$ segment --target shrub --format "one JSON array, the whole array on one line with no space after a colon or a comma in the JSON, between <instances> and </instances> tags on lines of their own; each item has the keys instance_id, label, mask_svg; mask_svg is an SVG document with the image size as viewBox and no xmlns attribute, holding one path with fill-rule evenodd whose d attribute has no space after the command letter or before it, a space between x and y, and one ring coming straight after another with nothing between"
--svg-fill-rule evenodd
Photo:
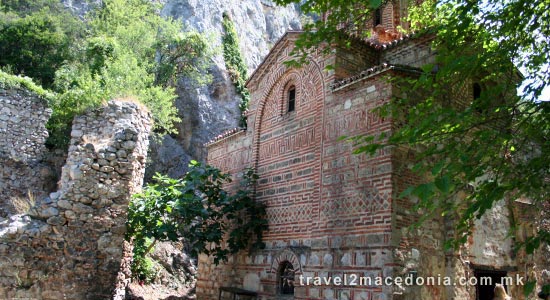
<instances>
[{"instance_id":1,"label":"shrub","mask_svg":"<svg viewBox=\"0 0 550 300\"><path fill-rule=\"evenodd\" d=\"M252 196L252 189L257 177L250 169L243 176L241 189L232 194L223 189L223 185L230 182L230 176L213 167L192 161L189 167L189 172L181 179L172 179L158 174L154 177L156 183L148 184L141 194L134 195L134 199L130 204L129 210L127 239L133 240L135 244L134 257L136 263L142 263L144 258L156 241L175 241L184 237L190 246L191 255L196 256L201 253L214 256L215 263L227 259L228 255L249 247L262 248L262 235L267 225L265 218L265 206L255 201ZM255 241L251 244L251 237L256 237ZM135 267L137 271L143 267ZM152 244L148 243L152 239Z\"/></svg>"}]
</instances>

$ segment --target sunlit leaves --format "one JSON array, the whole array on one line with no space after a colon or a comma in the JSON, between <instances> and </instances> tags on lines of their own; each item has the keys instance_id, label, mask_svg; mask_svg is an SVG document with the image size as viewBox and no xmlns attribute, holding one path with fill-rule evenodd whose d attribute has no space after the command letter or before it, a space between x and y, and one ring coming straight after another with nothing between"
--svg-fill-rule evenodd
<instances>
[{"instance_id":1,"label":"sunlit leaves","mask_svg":"<svg viewBox=\"0 0 550 300\"><path fill-rule=\"evenodd\" d=\"M372 111L394 121L395 128L391 132L366 136L346 137L355 147L354 153L361 155L375 155L387 147L400 151L409 151L415 153L406 167L422 179L419 184L405 187L400 196L409 198L414 202L421 221L430 215L451 216L455 220L456 238L446 241L447 246L457 246L465 242L474 220L480 217L497 202L506 199L528 198L536 205L544 204L550 196L550 138L550 104L534 100L550 82L550 37L550 2L544 0L478 1L449 0L443 1L427 0L416 6L409 7L408 21L411 29L434 38L432 46L437 55L434 63L422 67L422 74L413 78L392 79L392 85L401 89L387 106ZM341 30L361 38L369 35L353 25L362 23L379 1L301 1L303 11L310 13L332 12L325 19L310 26L296 44L302 59L312 50L328 51L333 44L346 45L349 41L349 36L341 34ZM548 234L543 230L523 244L530 254L542 244L550 241ZM517 89L523 81L523 92L518 96ZM296 1L278 0L285 4Z\"/></svg>"},{"instance_id":2,"label":"sunlit leaves","mask_svg":"<svg viewBox=\"0 0 550 300\"><path fill-rule=\"evenodd\" d=\"M239 122L239 126L243 128L247 128L247 118L245 113L248 108L250 99L250 94L246 86L246 81L248 78L247 67L240 49L238 36L233 22L228 15L224 13L222 24L224 31L222 38L223 52L224 60L231 79L237 91L241 97L241 101L239 104L239 108L241 112L241 116Z\"/></svg>"},{"instance_id":3,"label":"sunlit leaves","mask_svg":"<svg viewBox=\"0 0 550 300\"><path fill-rule=\"evenodd\" d=\"M264 217L266 208L252 198L252 186L258 177L249 169L243 174L242 187L231 194L222 187L231 181L230 176L213 167L192 161L187 174L182 179L175 179L157 174L154 178L155 182L147 185L142 193L135 195L129 207L128 226L128 238L133 239L138 251L134 254L141 257L146 254L144 245L151 239L162 241L175 241L183 238L190 246L191 255L195 256L201 253L214 256L215 263L227 259L228 255L249 247L262 247L262 235L267 225Z\"/></svg>"},{"instance_id":4,"label":"sunlit leaves","mask_svg":"<svg viewBox=\"0 0 550 300\"><path fill-rule=\"evenodd\" d=\"M83 25L77 18L66 11L58 1L50 0L45 0L32 3L24 1L7 1L0 10L0 66L14 73L29 76L46 88L51 88L55 77L55 70L71 57L70 47L83 31Z\"/></svg>"},{"instance_id":5,"label":"sunlit leaves","mask_svg":"<svg viewBox=\"0 0 550 300\"><path fill-rule=\"evenodd\" d=\"M211 50L210 44L204 36L195 32L182 32L180 23L160 15L160 7L147 0L104 0L81 20L71 14L59 1L49 0L29 1L11 0L0 3L0 66L13 72L28 74L48 88L55 90L59 95L49 103L54 112L47 125L50 134L47 145L59 148L67 147L72 118L87 108L97 106L116 97L130 97L146 105L153 115L155 132L175 133L174 123L180 121L174 102L176 96L174 88L178 78L183 75L202 83L208 82L209 77L205 71L210 64Z\"/></svg>"}]
</instances>

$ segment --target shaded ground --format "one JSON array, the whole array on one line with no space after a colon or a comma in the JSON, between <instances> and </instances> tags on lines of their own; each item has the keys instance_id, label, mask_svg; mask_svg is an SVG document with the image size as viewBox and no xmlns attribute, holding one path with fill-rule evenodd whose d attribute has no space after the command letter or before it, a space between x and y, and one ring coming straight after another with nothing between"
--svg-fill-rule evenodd
<instances>
[{"instance_id":1,"label":"shaded ground","mask_svg":"<svg viewBox=\"0 0 550 300\"><path fill-rule=\"evenodd\" d=\"M196 268L194 260L190 259L184 251L182 243L172 243L164 242L156 245L154 251L149 255L156 263L157 274L154 280L151 284L145 284L138 282L133 282L127 287L126 300L188 300L195 299Z\"/></svg>"},{"instance_id":2,"label":"shaded ground","mask_svg":"<svg viewBox=\"0 0 550 300\"><path fill-rule=\"evenodd\" d=\"M127 290L127 294L126 299L130 300L187 300L196 299L194 293L191 289L185 290L175 290L162 285L150 284L152 285L141 285L137 283L131 283Z\"/></svg>"}]
</instances>

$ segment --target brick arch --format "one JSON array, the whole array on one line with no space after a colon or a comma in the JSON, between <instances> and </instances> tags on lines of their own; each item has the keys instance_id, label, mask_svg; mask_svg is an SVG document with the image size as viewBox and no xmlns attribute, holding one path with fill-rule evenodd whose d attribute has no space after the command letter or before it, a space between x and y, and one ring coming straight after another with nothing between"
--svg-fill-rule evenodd
<instances>
[{"instance_id":1,"label":"brick arch","mask_svg":"<svg viewBox=\"0 0 550 300\"><path fill-rule=\"evenodd\" d=\"M295 253L289 248L287 248L276 254L271 264L271 266L269 270L269 273L277 274L279 269L280 264L286 261L290 262L294 268L295 272L295 274L302 274L302 266L300 262L299 258L296 253Z\"/></svg>"},{"instance_id":2,"label":"brick arch","mask_svg":"<svg viewBox=\"0 0 550 300\"><path fill-rule=\"evenodd\" d=\"M257 114L255 120L255 130L253 140L253 166L257 170L259 159L260 137L262 130L262 124L264 120L265 109L269 99L272 94L278 92L282 95L283 90L286 86L286 83L294 77L296 78L295 84L297 89L297 102L304 98L299 90L304 90L302 86L303 80L306 74L308 81L313 81L319 86L316 95L319 99L313 99L319 103L314 104L318 110L320 115L324 101L324 95L325 87L324 78L321 66L315 60L310 60L306 66L299 69L288 69L284 64L280 64L274 71L269 73L271 75L260 85L264 88L260 97L257 110ZM320 129L322 124L320 116L316 121L316 126ZM282 112L282 98L281 103L280 111Z\"/></svg>"},{"instance_id":3,"label":"brick arch","mask_svg":"<svg viewBox=\"0 0 550 300\"><path fill-rule=\"evenodd\" d=\"M273 83L267 93L262 99L262 109L260 112L261 119L260 122L260 127L267 119L280 116L285 113L285 91L291 84L297 87L301 80L299 72L296 70L289 70ZM299 92L297 89L297 99L299 96Z\"/></svg>"}]
</instances>

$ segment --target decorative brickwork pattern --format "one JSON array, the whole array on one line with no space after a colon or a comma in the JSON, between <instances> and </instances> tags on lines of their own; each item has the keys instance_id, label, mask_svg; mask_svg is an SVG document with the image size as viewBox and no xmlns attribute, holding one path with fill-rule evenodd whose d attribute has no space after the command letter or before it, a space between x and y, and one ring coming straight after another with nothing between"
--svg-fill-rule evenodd
<instances>
[{"instance_id":1,"label":"decorative brickwork pattern","mask_svg":"<svg viewBox=\"0 0 550 300\"><path fill-rule=\"evenodd\" d=\"M266 202L269 230L265 235L266 249L252 255L238 254L227 265L213 266L210 259L203 256L199 260L198 296L205 299L215 299L220 284L241 286L256 290L266 299L277 299L277 268L281 262L288 261L303 275L318 276L332 272L339 274L356 274L356 267L368 268L371 275L390 272L392 260L392 251L390 246L391 218L391 174L390 153L382 153L379 157L369 158L352 155L351 146L338 140L342 134L364 134L390 130L390 122L379 118L369 110L387 102L391 95L387 92L388 86L380 76L359 82L350 90L332 93L327 89L336 78L336 73L323 71L325 65L331 61L342 61L343 56L350 57L349 51L342 51L341 56L333 57L313 56L311 62L300 69L289 69L283 62L287 60L295 34L287 34L286 38L280 41L248 83L252 95L248 131L236 134L209 145L209 162L227 171L238 172L246 167L255 167L260 178L256 191L257 200ZM371 286L337 291L334 286L322 287L296 287L294 299L320 299L337 294L366 297L377 297L385 293L380 288ZM296 87L296 111L287 112L285 93L290 85ZM240 157L250 157L246 164ZM271 69L268 73L263 68L269 65Z\"/></svg>"},{"instance_id":2,"label":"decorative brickwork pattern","mask_svg":"<svg viewBox=\"0 0 550 300\"><path fill-rule=\"evenodd\" d=\"M431 49L432 36L418 34L401 37L392 32L403 11L403 1L389 1L382 7L382 28L375 28L377 39L353 42L349 49L334 49L327 57L313 52L309 63L300 68L288 68L285 63L298 33L287 33L275 46L247 83L251 96L247 131L230 135L208 145L210 163L234 174L235 180L244 168L254 167L260 177L256 187L256 199L266 204L269 228L265 235L266 249L234 254L227 263L215 266L211 257L199 256L198 299L217 299L219 286L234 286L258 292L260 299L418 300L427 299L449 300L454 299L475 300L475 287L431 284L409 286L369 284L345 285L332 283L317 285L300 283L299 277L340 278L354 276L373 280L393 276L448 276L454 280L473 277L474 270L492 267L507 271L509 276L524 275L526 268L536 266L532 259L520 254L517 259L511 258L512 241L502 241L517 211L513 202L502 203L476 224L476 230L468 244L459 250L446 250L444 244L453 233L453 216L436 216L414 230L409 229L420 217L414 206L416 200L399 198L398 194L411 184L421 183L422 179L407 169L416 154L412 149L386 148L371 156L353 154L352 144L340 140L341 136L389 134L397 124L390 118L382 118L372 111L408 89L387 79L405 76L415 79L424 64L435 62L435 54ZM296 269L294 295L281 294L279 267L287 261ZM296 88L296 110L288 112L287 106L288 88ZM470 92L450 90L459 106L469 100ZM515 299L523 299L520 286L510 286L509 290ZM522 223L524 233L530 228L526 219ZM331 72L324 69L327 64L335 65ZM503 207L513 207L506 213Z\"/></svg>"}]
</instances>

